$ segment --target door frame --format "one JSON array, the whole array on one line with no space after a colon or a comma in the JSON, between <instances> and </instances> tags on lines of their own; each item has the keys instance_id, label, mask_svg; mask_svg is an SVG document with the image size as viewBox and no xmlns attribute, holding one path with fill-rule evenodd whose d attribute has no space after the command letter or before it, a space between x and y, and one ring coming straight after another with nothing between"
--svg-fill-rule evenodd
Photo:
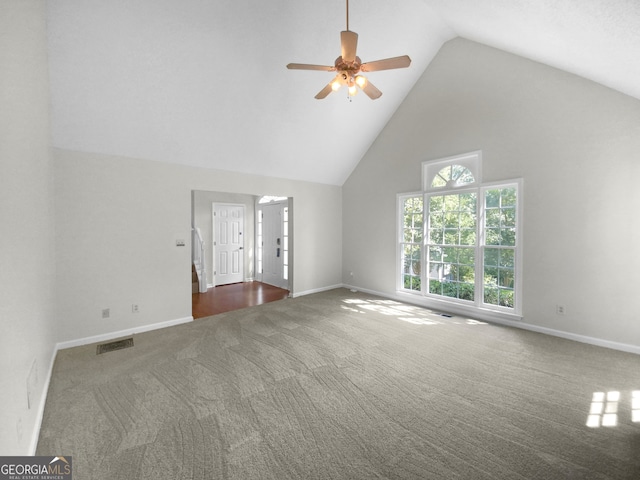
<instances>
[{"instance_id":1,"label":"door frame","mask_svg":"<svg viewBox=\"0 0 640 480\"><path fill-rule=\"evenodd\" d=\"M254 210L255 212L255 234L254 249L255 253L254 264L255 265L254 276L257 281L263 281L263 272L259 270L260 260L259 256L262 249L260 242L260 230L259 223L261 222L260 215L261 210L264 206L280 204L288 209L288 215L287 230L286 234L288 238L288 257L286 286L281 288L285 288L290 291L290 296L293 296L294 255L294 228L293 201L293 197L284 197L281 199L260 204L261 196L256 199Z\"/></svg>"}]
</instances>

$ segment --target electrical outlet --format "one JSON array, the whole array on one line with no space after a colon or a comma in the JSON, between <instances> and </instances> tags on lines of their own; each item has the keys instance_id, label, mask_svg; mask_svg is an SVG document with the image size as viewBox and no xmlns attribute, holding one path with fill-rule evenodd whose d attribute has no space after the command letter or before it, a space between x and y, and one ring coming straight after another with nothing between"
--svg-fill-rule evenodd
<instances>
[{"instance_id":1,"label":"electrical outlet","mask_svg":"<svg viewBox=\"0 0 640 480\"><path fill-rule=\"evenodd\" d=\"M559 315L565 315L566 311L565 306L563 305L558 304L556 307L556 314Z\"/></svg>"},{"instance_id":2,"label":"electrical outlet","mask_svg":"<svg viewBox=\"0 0 640 480\"><path fill-rule=\"evenodd\" d=\"M110 316L110 309L108 308L102 310L102 318L105 319L109 318Z\"/></svg>"},{"instance_id":3,"label":"electrical outlet","mask_svg":"<svg viewBox=\"0 0 640 480\"><path fill-rule=\"evenodd\" d=\"M132 304L132 313L139 313L139 305L137 304Z\"/></svg>"}]
</instances>

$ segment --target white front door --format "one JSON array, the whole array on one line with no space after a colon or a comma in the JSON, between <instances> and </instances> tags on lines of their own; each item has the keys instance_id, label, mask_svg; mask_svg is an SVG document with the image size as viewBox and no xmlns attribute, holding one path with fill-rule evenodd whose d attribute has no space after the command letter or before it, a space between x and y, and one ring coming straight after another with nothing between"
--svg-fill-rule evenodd
<instances>
[{"instance_id":1,"label":"white front door","mask_svg":"<svg viewBox=\"0 0 640 480\"><path fill-rule=\"evenodd\" d=\"M261 224L262 222L262 282L282 288L288 288L288 266L289 262L288 257L289 252L288 217L288 202L267 204L259 206L262 213Z\"/></svg>"},{"instance_id":2,"label":"white front door","mask_svg":"<svg viewBox=\"0 0 640 480\"><path fill-rule=\"evenodd\" d=\"M244 278L244 241L243 237L244 225L244 205L228 204L213 204L214 246L214 286L243 282Z\"/></svg>"}]
</instances>

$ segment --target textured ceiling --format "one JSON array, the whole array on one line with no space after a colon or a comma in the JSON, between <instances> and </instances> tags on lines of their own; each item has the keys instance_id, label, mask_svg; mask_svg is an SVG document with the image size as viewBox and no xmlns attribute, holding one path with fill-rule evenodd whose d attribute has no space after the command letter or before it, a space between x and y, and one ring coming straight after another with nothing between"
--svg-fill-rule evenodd
<instances>
[{"instance_id":1,"label":"textured ceiling","mask_svg":"<svg viewBox=\"0 0 640 480\"><path fill-rule=\"evenodd\" d=\"M287 62L331 64L340 53L339 32L346 27L344 0L134 0L48 0L49 55L52 102L53 143L56 147L341 185L359 161L445 41L460 36L527 57L591 79L640 99L640 3L633 0L350 0L350 29L359 34L358 53L364 62L406 54L414 60L410 68L369 73L369 78L384 94L374 102L361 93L350 102L342 90L321 101L312 98L334 76L328 72L286 70Z\"/></svg>"}]
</instances>

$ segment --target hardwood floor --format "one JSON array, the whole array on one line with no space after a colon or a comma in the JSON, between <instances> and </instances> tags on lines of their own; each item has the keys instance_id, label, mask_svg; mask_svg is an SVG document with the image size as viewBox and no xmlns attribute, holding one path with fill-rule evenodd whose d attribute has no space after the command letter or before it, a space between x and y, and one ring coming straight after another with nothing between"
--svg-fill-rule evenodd
<instances>
[{"instance_id":1,"label":"hardwood floor","mask_svg":"<svg viewBox=\"0 0 640 480\"><path fill-rule=\"evenodd\" d=\"M260 282L246 282L209 288L206 293L198 293L192 294L192 314L194 319L201 318L217 314L279 300L286 298L289 294L288 290L283 289Z\"/></svg>"}]
</instances>

